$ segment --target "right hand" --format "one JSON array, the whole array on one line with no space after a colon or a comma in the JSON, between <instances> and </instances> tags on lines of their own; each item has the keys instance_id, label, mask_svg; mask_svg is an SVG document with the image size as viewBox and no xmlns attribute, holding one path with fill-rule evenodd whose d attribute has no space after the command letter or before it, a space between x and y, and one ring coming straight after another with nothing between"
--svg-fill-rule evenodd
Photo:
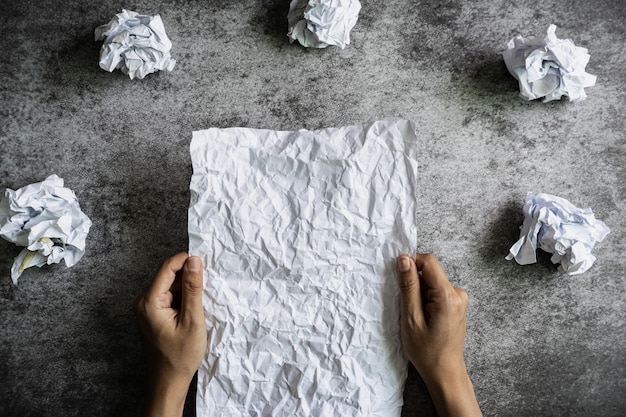
<instances>
[{"instance_id":1,"label":"right hand","mask_svg":"<svg viewBox=\"0 0 626 417\"><path fill-rule=\"evenodd\" d=\"M398 260L402 307L401 324L403 345L410 360L425 380L437 378L465 368L463 354L466 331L466 315L468 304L468 294L460 288L452 286L436 257L431 254L417 254L415 258L403 255Z\"/></svg>"},{"instance_id":2,"label":"right hand","mask_svg":"<svg viewBox=\"0 0 626 417\"><path fill-rule=\"evenodd\" d=\"M481 416L482 414L477 403L472 384L467 372L463 355L466 330L466 316L469 300L466 291L452 285L436 257L431 254L417 254L414 259L407 255L401 255L398 259L398 267L401 304L401 334L403 346L409 359L421 375L429 390L439 416Z\"/></svg>"}]
</instances>

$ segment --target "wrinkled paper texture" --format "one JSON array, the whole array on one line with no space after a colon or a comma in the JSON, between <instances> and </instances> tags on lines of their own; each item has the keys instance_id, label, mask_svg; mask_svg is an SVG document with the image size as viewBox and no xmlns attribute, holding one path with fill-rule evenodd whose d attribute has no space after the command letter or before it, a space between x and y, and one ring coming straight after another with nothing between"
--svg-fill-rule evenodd
<instances>
[{"instance_id":1,"label":"wrinkled paper texture","mask_svg":"<svg viewBox=\"0 0 626 417\"><path fill-rule=\"evenodd\" d=\"M133 11L125 10L113 17L110 22L95 29L95 41L103 40L99 65L102 69L111 72L118 68L132 79L136 77L142 79L148 74L161 70L170 71L174 68L176 61L170 57L170 51L173 45L167 36L160 15L151 16L141 15Z\"/></svg>"},{"instance_id":2,"label":"wrinkled paper texture","mask_svg":"<svg viewBox=\"0 0 626 417\"><path fill-rule=\"evenodd\" d=\"M542 193L538 194L528 193L523 207L524 219L521 229L520 238L511 248L507 260L515 259L521 265L536 263L536 249L539 248L554 255L550 259L555 265L560 263L559 270L570 275L580 274L588 270L593 264L596 259L591 253L595 243L603 240L610 231L608 227L601 221L596 219L590 208L581 209L576 207L565 199L551 195Z\"/></svg>"},{"instance_id":3,"label":"wrinkled paper texture","mask_svg":"<svg viewBox=\"0 0 626 417\"><path fill-rule=\"evenodd\" d=\"M350 32L355 25L361 8L359 0L291 0L290 7L287 18L289 29L288 36L291 42L296 40L305 47L324 48L330 45L338 46L343 49L350 43Z\"/></svg>"},{"instance_id":4,"label":"wrinkled paper texture","mask_svg":"<svg viewBox=\"0 0 626 417\"><path fill-rule=\"evenodd\" d=\"M82 212L74 192L70 189L64 187L64 180L55 175L51 175L43 181L26 186L17 190L6 189L4 198L0 202L0 236L16 245L25 247L15 260L11 272L12 281L16 284L21 274L26 268L58 263L63 259L69 268L77 263L83 256L85 248L85 241L92 223L88 217Z\"/></svg>"},{"instance_id":5,"label":"wrinkled paper texture","mask_svg":"<svg viewBox=\"0 0 626 417\"><path fill-rule=\"evenodd\" d=\"M208 331L208 350L198 372L197 416L400 416L408 363L401 346L399 319L399 294L394 259L401 253L416 250L416 136L413 122L399 120L315 131L304 130L289 132L242 128L212 129L194 132L191 147L193 170L189 216L190 254L200 256L205 264L203 303Z\"/></svg>"},{"instance_id":6,"label":"wrinkled paper texture","mask_svg":"<svg viewBox=\"0 0 626 417\"><path fill-rule=\"evenodd\" d=\"M584 100L587 96L583 88L595 86L596 76L586 73L585 68L590 58L586 48L578 47L569 39L561 40L555 36L556 26L550 25L545 38L517 36L509 41L507 48L503 53L503 57L508 70L519 82L520 96L527 100L543 98L543 102L558 100L563 96L569 97L569 101L576 102Z\"/></svg>"}]
</instances>

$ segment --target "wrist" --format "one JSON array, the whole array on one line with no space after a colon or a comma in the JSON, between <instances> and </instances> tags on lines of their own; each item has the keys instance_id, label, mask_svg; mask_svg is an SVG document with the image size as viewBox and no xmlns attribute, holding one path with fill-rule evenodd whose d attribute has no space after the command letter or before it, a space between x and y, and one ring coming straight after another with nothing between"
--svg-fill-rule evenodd
<instances>
[{"instance_id":1,"label":"wrist","mask_svg":"<svg viewBox=\"0 0 626 417\"><path fill-rule=\"evenodd\" d=\"M428 379L425 383L431 396L439 417L468 416L482 416L481 412L476 399L472 382L464 364L456 369L450 371Z\"/></svg>"},{"instance_id":2,"label":"wrist","mask_svg":"<svg viewBox=\"0 0 626 417\"><path fill-rule=\"evenodd\" d=\"M192 378L189 378L184 375L174 375L170 376L163 374L157 374L150 372L144 407L144 417L178 416L182 416L186 397L189 387Z\"/></svg>"}]
</instances>

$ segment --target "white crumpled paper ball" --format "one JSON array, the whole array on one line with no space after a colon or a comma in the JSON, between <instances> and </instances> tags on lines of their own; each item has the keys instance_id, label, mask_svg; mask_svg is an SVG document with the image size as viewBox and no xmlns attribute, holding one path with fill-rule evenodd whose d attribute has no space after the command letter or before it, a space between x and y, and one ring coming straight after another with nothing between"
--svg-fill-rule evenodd
<instances>
[{"instance_id":1,"label":"white crumpled paper ball","mask_svg":"<svg viewBox=\"0 0 626 417\"><path fill-rule=\"evenodd\" d=\"M343 49L350 41L349 33L356 23L361 6L359 0L291 0L290 7L287 18L289 27L288 37L292 43L295 39L305 47L324 48L330 45L338 46Z\"/></svg>"},{"instance_id":2,"label":"white crumpled paper ball","mask_svg":"<svg viewBox=\"0 0 626 417\"><path fill-rule=\"evenodd\" d=\"M169 56L172 45L167 36L160 15L151 16L141 15L133 11L124 10L116 15L110 22L95 29L95 40L104 40L99 64L102 69L111 72L118 68L132 79L136 77L142 79L148 74L161 70L170 71L174 68L176 61Z\"/></svg>"},{"instance_id":3,"label":"white crumpled paper ball","mask_svg":"<svg viewBox=\"0 0 626 417\"><path fill-rule=\"evenodd\" d=\"M531 264L537 262L536 253L537 248L553 254L551 261L555 264L560 264L559 270L570 275L581 274L590 268L596 259L590 252L596 243L601 242L611 230L601 221L596 219L590 208L581 209L562 198L542 193L538 194L528 193L523 207L524 219L519 239L511 248L507 260L515 259L521 265Z\"/></svg>"},{"instance_id":4,"label":"white crumpled paper ball","mask_svg":"<svg viewBox=\"0 0 626 417\"><path fill-rule=\"evenodd\" d=\"M58 263L63 259L69 268L77 263L83 256L85 248L85 241L92 222L81 210L74 192L70 188L65 188L63 180L55 175L51 175L42 182L32 184L16 190L6 189L5 195L0 201L0 236L16 245L26 247L15 259L11 272L12 280L16 285L19 277L27 267Z\"/></svg>"},{"instance_id":5,"label":"white crumpled paper ball","mask_svg":"<svg viewBox=\"0 0 626 417\"><path fill-rule=\"evenodd\" d=\"M545 38L533 37L525 38L519 35L508 42L507 49L502 54L508 70L519 82L520 96L528 100L543 98L543 102L558 100L563 96L569 97L570 101L574 102L583 101L587 97L584 88L594 86L596 81L596 76L586 73L585 68L590 58L586 48L578 47L569 39L561 40L555 36L556 26L550 25Z\"/></svg>"}]
</instances>

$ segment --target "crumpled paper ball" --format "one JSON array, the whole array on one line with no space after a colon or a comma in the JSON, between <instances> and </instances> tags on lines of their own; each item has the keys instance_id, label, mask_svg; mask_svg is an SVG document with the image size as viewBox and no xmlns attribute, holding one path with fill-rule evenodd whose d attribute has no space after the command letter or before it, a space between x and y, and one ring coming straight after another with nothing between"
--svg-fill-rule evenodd
<instances>
[{"instance_id":1,"label":"crumpled paper ball","mask_svg":"<svg viewBox=\"0 0 626 417\"><path fill-rule=\"evenodd\" d=\"M559 270L570 275L580 274L588 270L597 259L590 253L596 242L601 242L611 230L601 221L596 219L590 208L580 209L563 198L543 193L538 194L528 193L523 207L524 219L521 229L519 240L511 247L507 260L515 259L521 265L536 263L536 249L539 248L553 254L551 261L555 264L560 263Z\"/></svg>"},{"instance_id":2,"label":"crumpled paper ball","mask_svg":"<svg viewBox=\"0 0 626 417\"><path fill-rule=\"evenodd\" d=\"M295 39L305 47L324 48L330 45L338 46L343 49L350 41L349 33L356 23L361 6L359 0L291 0L290 7L287 18L289 27L288 37L292 43Z\"/></svg>"},{"instance_id":3,"label":"crumpled paper ball","mask_svg":"<svg viewBox=\"0 0 626 417\"><path fill-rule=\"evenodd\" d=\"M64 180L55 175L51 175L43 181L26 186L17 190L5 189L5 195L0 201L0 236L16 245L25 247L15 259L11 272L11 277L15 285L25 268L58 263L63 259L68 267L74 266L82 257L85 249L85 241L92 223L88 217L82 212L74 192L70 189L64 187Z\"/></svg>"},{"instance_id":4,"label":"crumpled paper ball","mask_svg":"<svg viewBox=\"0 0 626 417\"><path fill-rule=\"evenodd\" d=\"M549 27L545 38L533 37L525 38L519 35L508 42L507 49L502 54L508 70L519 82L520 96L527 100L543 98L543 102L558 100L563 96L569 97L571 102L578 102L586 99L585 87L593 87L597 77L586 72L585 68L590 58L586 48L578 47L569 39L561 40L555 36L556 26L552 24Z\"/></svg>"},{"instance_id":5,"label":"crumpled paper ball","mask_svg":"<svg viewBox=\"0 0 626 417\"><path fill-rule=\"evenodd\" d=\"M132 79L136 77L142 79L148 74L161 70L170 71L174 68L176 61L169 56L172 45L165 32L163 23L159 15L152 16L140 15L133 11L124 10L116 15L110 22L95 29L95 41L103 40L99 65L102 69L111 72L118 68Z\"/></svg>"}]
</instances>

